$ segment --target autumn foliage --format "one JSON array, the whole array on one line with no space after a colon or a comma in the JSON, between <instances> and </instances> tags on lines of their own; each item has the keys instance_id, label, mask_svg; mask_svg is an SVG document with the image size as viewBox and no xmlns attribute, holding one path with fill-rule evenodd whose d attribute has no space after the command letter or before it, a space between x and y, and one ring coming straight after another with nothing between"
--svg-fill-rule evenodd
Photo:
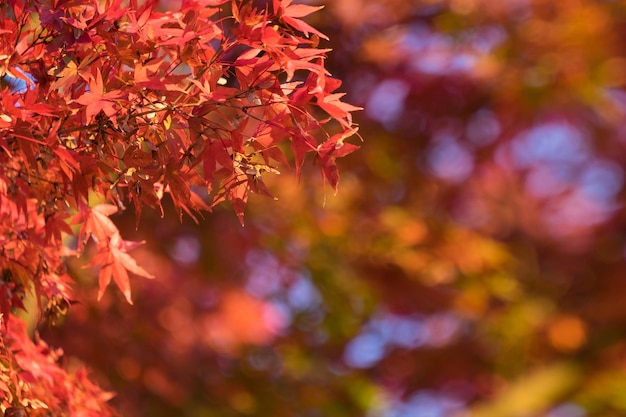
<instances>
[{"instance_id":1,"label":"autumn foliage","mask_svg":"<svg viewBox=\"0 0 626 417\"><path fill-rule=\"evenodd\" d=\"M626 233L626 135L626 3L617 1L365 0L305 0L301 2L327 6L304 19L330 38L319 45L333 50L324 61L352 102L365 108L353 117L368 138L360 150L341 160L341 192L325 201L316 164L302 166L299 184L292 176L264 173L263 179L279 200L250 196L243 229L227 206L217 207L197 225L186 215L181 223L169 197L163 198L164 220L156 210L143 210L138 231L132 208L110 216L126 239L147 242L130 253L156 280L132 279L133 307L116 291L109 290L97 301L94 270L82 268L86 259L67 258L77 304L53 326L40 326L41 335L52 346L63 346L68 361L84 360L101 387L118 394L109 402L127 415L202 417L364 417L602 417L626 415ZM262 10L266 2L253 2Z\"/></svg>"},{"instance_id":2,"label":"autumn foliage","mask_svg":"<svg viewBox=\"0 0 626 417\"><path fill-rule=\"evenodd\" d=\"M249 193L273 196L263 179L289 169L299 176L308 153L319 167L324 180L335 190L339 179L335 160L358 149L346 140L357 133L350 113L360 108L343 103L339 80L332 78L323 65L328 50L317 47L324 35L301 19L320 8L283 0L261 3L237 0L185 0L176 11L158 11L156 1L39 1L13 0L0 4L0 247L0 310L2 314L0 394L4 415L42 415L103 416L111 413L105 402L110 397L90 383L82 369L68 373L57 364L58 354L41 341L32 342L15 311L24 309L24 296L34 297L40 318L64 314L72 299L72 279L66 271L65 258L89 253L87 267L98 271L99 299L112 280L131 304L130 276L152 277L129 253L141 243L124 240L110 216L133 207L139 228L143 211L148 207L163 215L162 200L170 199L180 217L185 213L195 219L225 200L231 204L242 224Z\"/></svg>"}]
</instances>

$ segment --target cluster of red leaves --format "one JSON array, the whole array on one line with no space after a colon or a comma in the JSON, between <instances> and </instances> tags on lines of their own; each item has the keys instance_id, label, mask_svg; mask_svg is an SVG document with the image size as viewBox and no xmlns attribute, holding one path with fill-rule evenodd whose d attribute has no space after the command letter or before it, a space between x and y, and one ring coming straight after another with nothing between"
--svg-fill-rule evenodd
<instances>
[{"instance_id":1,"label":"cluster of red leaves","mask_svg":"<svg viewBox=\"0 0 626 417\"><path fill-rule=\"evenodd\" d=\"M24 321L12 317L0 344L0 410L4 411L4 416L70 416L99 417L111 416L115 414L106 402L113 396L103 391L89 380L85 368L80 368L72 372L68 372L57 364L61 351L52 349L38 337L34 342L28 335Z\"/></svg>"},{"instance_id":2,"label":"cluster of red leaves","mask_svg":"<svg viewBox=\"0 0 626 417\"><path fill-rule=\"evenodd\" d=\"M341 101L340 82L329 77L323 65L326 50L315 47L321 34L300 19L317 8L276 0L262 10L245 1L184 2L179 12L159 13L154 10L155 2L126 5L118 1L35 2L13 1L1 8L0 74L3 81L0 109L0 195L5 241L1 268L22 286L39 285L39 276L63 276L60 263L63 235L73 235L68 219L83 225L77 235L79 253L85 241L93 237L99 252L91 263L101 267L101 285L113 278L128 297L126 270L145 275L125 254L135 245L122 240L107 216L118 210L113 206L89 207L89 197L94 195L112 202L121 209L131 202L139 216L144 205L161 210L162 197L168 193L179 212L193 214L228 199L241 219L249 191L269 194L262 177L266 173L278 173L277 165L288 165L283 144L290 144L298 174L307 152L314 153L326 178L334 188L339 180L334 160L357 149L343 140L356 133L349 112L358 109ZM46 295L67 295L63 286ZM222 17L229 5L233 16Z\"/></svg>"},{"instance_id":3,"label":"cluster of red leaves","mask_svg":"<svg viewBox=\"0 0 626 417\"><path fill-rule=\"evenodd\" d=\"M264 174L276 174L290 163L284 152L290 148L298 175L308 152L314 154L325 178L335 190L339 179L335 161L358 147L343 141L356 133L350 112L359 109L341 101L340 81L330 78L324 67L325 50L316 46L323 35L300 19L319 8L278 0L267 1L263 7L246 0L183 0L179 11L157 12L157 1L87 0L10 0L0 4L0 272L0 311L6 318L22 305L23 294L33 290L42 309L58 309L69 302L69 286L62 259L69 254L81 255L87 241L93 241L96 252L88 266L99 267L100 297L112 278L130 303L129 271L140 276L150 277L127 252L141 243L124 241L109 216L132 203L139 218L145 206L161 210L163 195L169 195L179 213L193 216L223 201L230 201L241 221L250 191L272 196L263 181ZM77 241L77 248L70 250L66 244ZM113 203L93 206L95 200Z\"/></svg>"}]
</instances>

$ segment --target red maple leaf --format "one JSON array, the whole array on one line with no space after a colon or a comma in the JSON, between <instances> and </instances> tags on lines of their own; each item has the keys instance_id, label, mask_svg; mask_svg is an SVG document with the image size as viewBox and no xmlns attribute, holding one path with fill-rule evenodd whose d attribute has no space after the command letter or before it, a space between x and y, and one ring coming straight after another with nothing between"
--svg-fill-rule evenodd
<instances>
[{"instance_id":1,"label":"red maple leaf","mask_svg":"<svg viewBox=\"0 0 626 417\"><path fill-rule=\"evenodd\" d=\"M108 204L101 204L91 208L79 233L79 253L85 242L90 236L95 242L98 249L97 253L85 267L100 266L98 299L100 299L112 278L120 289L129 303L132 304L128 272L148 278L155 278L142 268L138 266L136 262L127 252L139 246L145 242L136 242L126 241L122 239L118 229L108 216L112 215L119 210L116 206Z\"/></svg>"},{"instance_id":2,"label":"red maple leaf","mask_svg":"<svg viewBox=\"0 0 626 417\"><path fill-rule=\"evenodd\" d=\"M119 211L116 206L109 204L101 204L91 208L86 214L80 212L84 215L75 220L76 222L85 221L79 232L79 242L78 251L82 252L84 245L91 236L98 246L106 245L109 239L115 234L119 232L116 225L107 217Z\"/></svg>"},{"instance_id":3,"label":"red maple leaf","mask_svg":"<svg viewBox=\"0 0 626 417\"><path fill-rule=\"evenodd\" d=\"M89 90L74 101L86 106L85 115L87 123L91 123L93 117L102 111L111 119L118 111L115 105L116 100L120 100L127 95L121 91L116 90L108 92L105 92L104 82L99 68L96 71L96 75L92 77L89 83Z\"/></svg>"},{"instance_id":4,"label":"red maple leaf","mask_svg":"<svg viewBox=\"0 0 626 417\"><path fill-rule=\"evenodd\" d=\"M86 267L100 266L98 301L103 295L112 278L124 295L128 303L132 305L131 292L128 271L140 276L151 279L155 277L136 264L136 262L127 252L144 243L145 242L134 242L122 240L120 233L115 233L111 238L107 247L103 246Z\"/></svg>"},{"instance_id":5,"label":"red maple leaf","mask_svg":"<svg viewBox=\"0 0 626 417\"><path fill-rule=\"evenodd\" d=\"M300 4L291 4L293 0L274 0L273 2L274 10L282 21L286 24L298 30L308 37L310 33L315 34L324 39L328 40L329 38L299 18L306 16L324 7L325 6L311 6Z\"/></svg>"},{"instance_id":6,"label":"red maple leaf","mask_svg":"<svg viewBox=\"0 0 626 417\"><path fill-rule=\"evenodd\" d=\"M319 145L317 151L317 159L321 166L322 177L330 183L336 194L339 180L339 174L336 162L336 158L346 156L360 148L356 145L344 142L345 139L357 133L358 128L353 128L343 132L334 135L325 142Z\"/></svg>"}]
</instances>

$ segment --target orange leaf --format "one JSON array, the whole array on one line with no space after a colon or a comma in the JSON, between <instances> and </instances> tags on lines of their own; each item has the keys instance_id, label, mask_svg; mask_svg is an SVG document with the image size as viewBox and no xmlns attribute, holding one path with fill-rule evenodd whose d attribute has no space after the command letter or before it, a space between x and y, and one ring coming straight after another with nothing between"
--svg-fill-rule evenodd
<instances>
[{"instance_id":1,"label":"orange leaf","mask_svg":"<svg viewBox=\"0 0 626 417\"><path fill-rule=\"evenodd\" d=\"M81 252L87 240L91 237L100 246L107 243L110 238L116 233L119 233L117 228L113 222L107 217L112 214L116 213L118 209L116 206L108 204L100 204L90 209L88 213L85 221L79 232L79 242L78 251Z\"/></svg>"},{"instance_id":2,"label":"orange leaf","mask_svg":"<svg viewBox=\"0 0 626 417\"><path fill-rule=\"evenodd\" d=\"M139 266L138 266L135 260L125 251L133 249L144 242L132 242L122 240L120 234L116 233L110 239L109 246L100 248L100 250L86 267L100 265L98 301L100 300L105 291L112 279L124 295L128 303L132 305L131 291L128 272L150 279L155 277Z\"/></svg>"}]
</instances>

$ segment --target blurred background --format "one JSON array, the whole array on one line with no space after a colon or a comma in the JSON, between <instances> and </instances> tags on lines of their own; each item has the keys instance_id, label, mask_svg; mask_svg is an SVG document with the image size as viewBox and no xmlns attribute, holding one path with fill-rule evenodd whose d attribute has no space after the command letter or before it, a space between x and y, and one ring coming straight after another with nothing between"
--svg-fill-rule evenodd
<instances>
[{"instance_id":1,"label":"blurred background","mask_svg":"<svg viewBox=\"0 0 626 417\"><path fill-rule=\"evenodd\" d=\"M309 22L330 37L328 67L341 80L349 102L366 108L354 116L364 140L361 150L338 161L342 176L338 194L325 197L318 168L309 163L299 184L292 172L266 180L279 201L255 197L248 206L244 229L228 206L219 208L198 225L186 218L181 224L173 211L161 220L157 213L144 213L137 232L133 213L114 218L126 239L148 241L133 253L157 280L133 279L134 306L127 305L119 292L110 288L98 304L93 272L76 267L72 271L84 293L63 322L40 329L45 339L65 350L70 361L85 361L103 387L118 392L112 403L128 416L417 417L585 417L626 415L626 248L624 166L626 159L626 3L615 0L331 0L327 1L323 10L310 16Z\"/></svg>"}]
</instances>

